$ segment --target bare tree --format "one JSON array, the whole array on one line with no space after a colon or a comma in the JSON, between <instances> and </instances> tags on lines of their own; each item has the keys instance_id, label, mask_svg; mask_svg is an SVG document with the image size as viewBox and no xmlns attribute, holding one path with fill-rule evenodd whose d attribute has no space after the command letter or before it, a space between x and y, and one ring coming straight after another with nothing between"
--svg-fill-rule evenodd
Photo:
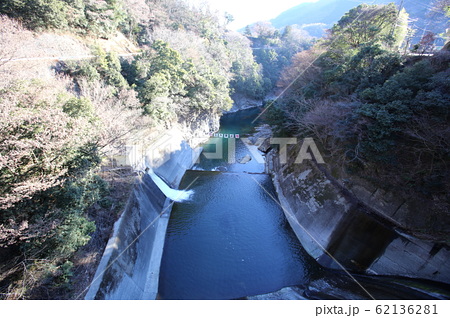
<instances>
[{"instance_id":1,"label":"bare tree","mask_svg":"<svg viewBox=\"0 0 450 318\"><path fill-rule=\"evenodd\" d=\"M18 47L17 35L24 30L22 26L18 21L11 19L4 15L0 15L0 67L7 63L14 57Z\"/></svg>"},{"instance_id":2,"label":"bare tree","mask_svg":"<svg viewBox=\"0 0 450 318\"><path fill-rule=\"evenodd\" d=\"M297 87L301 87L316 80L321 71L319 67L315 63L316 59L324 52L318 48L314 48L309 50L300 52L293 56L291 61L291 65L285 68L282 73L278 82L277 86L283 88L287 88L291 87L295 89Z\"/></svg>"},{"instance_id":3,"label":"bare tree","mask_svg":"<svg viewBox=\"0 0 450 318\"><path fill-rule=\"evenodd\" d=\"M436 36L434 32L428 31L422 38L420 42L419 41L419 46L422 54L426 53L430 53L434 51L435 45L434 45L436 38Z\"/></svg>"},{"instance_id":4,"label":"bare tree","mask_svg":"<svg viewBox=\"0 0 450 318\"><path fill-rule=\"evenodd\" d=\"M113 156L119 154L126 145L128 139L132 137L136 132L144 130L152 125L151 119L142 115L142 110L135 91L130 89L123 89L116 95L113 94L113 87L107 85L100 81L89 82L85 78L78 81L81 91L82 96L88 98L92 103L94 107L94 114L99 120L98 126L99 130L96 141L102 154L108 156Z\"/></svg>"},{"instance_id":5,"label":"bare tree","mask_svg":"<svg viewBox=\"0 0 450 318\"><path fill-rule=\"evenodd\" d=\"M88 142L96 130L92 123L86 118L72 118L64 112L61 106L64 102L63 95L67 100L71 96L65 93L51 83L32 84L28 83L17 82L1 89L0 94L0 181L2 185L0 189L0 209L11 207L22 200L30 198L39 191L43 191L60 183L63 175L67 172L66 165L67 161L71 159L70 155L74 149L81 147Z\"/></svg>"},{"instance_id":6,"label":"bare tree","mask_svg":"<svg viewBox=\"0 0 450 318\"><path fill-rule=\"evenodd\" d=\"M253 30L256 34L257 37L262 38L270 38L274 36L277 31L270 22L264 21L262 22L258 22L253 26Z\"/></svg>"},{"instance_id":7,"label":"bare tree","mask_svg":"<svg viewBox=\"0 0 450 318\"><path fill-rule=\"evenodd\" d=\"M450 0L437 0L434 4L434 10L440 11L444 11L445 12L449 15L450 15Z\"/></svg>"}]
</instances>

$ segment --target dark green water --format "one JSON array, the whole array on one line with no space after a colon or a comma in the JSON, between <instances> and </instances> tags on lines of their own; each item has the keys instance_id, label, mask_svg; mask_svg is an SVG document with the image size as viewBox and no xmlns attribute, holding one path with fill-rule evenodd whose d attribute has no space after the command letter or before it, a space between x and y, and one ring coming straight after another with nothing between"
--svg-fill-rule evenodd
<instances>
[{"instance_id":1,"label":"dark green water","mask_svg":"<svg viewBox=\"0 0 450 318\"><path fill-rule=\"evenodd\" d=\"M256 108L225 115L221 119L221 125L219 133L226 134L239 134L240 138L231 138L227 139L223 138L211 138L209 143L203 145L204 150L199 163L193 169L211 171L215 170L233 172L249 172L260 173L264 172L264 162L259 162L253 155L248 145L244 144L243 139L255 131L253 127L259 123L252 123L262 110ZM240 164L241 160L247 155L251 156L252 160L245 164ZM220 152L219 148L222 150L219 158L207 158L208 154L215 154ZM231 153L231 159L229 155ZM210 155L209 157L214 157Z\"/></svg>"}]
</instances>

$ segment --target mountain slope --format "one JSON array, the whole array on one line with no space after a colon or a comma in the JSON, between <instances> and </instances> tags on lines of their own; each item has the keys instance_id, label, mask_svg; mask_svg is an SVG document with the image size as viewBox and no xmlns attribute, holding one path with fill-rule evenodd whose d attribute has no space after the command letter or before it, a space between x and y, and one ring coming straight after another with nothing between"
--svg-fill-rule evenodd
<instances>
[{"instance_id":1,"label":"mountain slope","mask_svg":"<svg viewBox=\"0 0 450 318\"><path fill-rule=\"evenodd\" d=\"M371 1L355 0L322 0L312 3L303 3L284 12L270 21L275 28L281 29L288 25L292 25L297 24L307 31L313 36L319 37L323 35L326 29L331 28L346 12L362 3L368 3ZM412 43L417 43L426 31L431 31L438 34L443 33L448 26L447 19L442 12L434 12L432 8L433 0L404 0L403 5L410 16L411 20L411 25L416 31L415 36ZM378 0L375 4L385 4L394 2L399 6L402 1L398 0ZM437 45L442 44L438 42Z\"/></svg>"},{"instance_id":2,"label":"mountain slope","mask_svg":"<svg viewBox=\"0 0 450 318\"><path fill-rule=\"evenodd\" d=\"M287 10L271 21L275 28L282 28L285 26L294 24L303 25L319 23L322 23L329 26L337 22L347 11L365 1L351 0L322 0L312 3L304 3Z\"/></svg>"}]
</instances>

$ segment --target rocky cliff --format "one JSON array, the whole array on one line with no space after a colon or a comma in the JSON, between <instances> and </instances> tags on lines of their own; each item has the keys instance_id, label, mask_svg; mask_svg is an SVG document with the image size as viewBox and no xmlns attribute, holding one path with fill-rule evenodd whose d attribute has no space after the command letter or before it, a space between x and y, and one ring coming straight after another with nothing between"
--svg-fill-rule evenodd
<instances>
[{"instance_id":1,"label":"rocky cliff","mask_svg":"<svg viewBox=\"0 0 450 318\"><path fill-rule=\"evenodd\" d=\"M234 94L232 97L233 101L233 105L231 109L224 113L231 113L251 108L258 107L262 106L263 102L262 100L253 99L246 97L241 94Z\"/></svg>"}]
</instances>

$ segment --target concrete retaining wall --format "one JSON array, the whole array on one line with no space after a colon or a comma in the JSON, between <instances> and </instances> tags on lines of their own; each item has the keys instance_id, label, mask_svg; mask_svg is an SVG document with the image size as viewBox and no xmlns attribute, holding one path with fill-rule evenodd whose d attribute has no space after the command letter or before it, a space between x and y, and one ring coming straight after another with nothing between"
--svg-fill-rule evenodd
<instances>
[{"instance_id":1,"label":"concrete retaining wall","mask_svg":"<svg viewBox=\"0 0 450 318\"><path fill-rule=\"evenodd\" d=\"M156 235L160 226L159 214L165 209L170 212L168 204L165 197L148 175L140 177L121 217L115 224L114 233L108 243L94 279L85 299L155 299L157 290L157 277L152 277L153 271L150 266L151 257L157 249L161 249L164 241Z\"/></svg>"},{"instance_id":2,"label":"concrete retaining wall","mask_svg":"<svg viewBox=\"0 0 450 318\"><path fill-rule=\"evenodd\" d=\"M108 243L92 283L85 299L156 299L158 291L158 283L160 266L166 231L169 220L172 204L157 187L148 174L142 174L138 179L132 194L122 215L115 225L113 234ZM159 150L152 149L159 157L147 157L135 161L135 167L143 164L139 162L145 161L153 166L155 172L173 188L177 188L186 170L192 167L201 152L201 149L193 149L186 143L181 140L174 138L161 143Z\"/></svg>"},{"instance_id":3,"label":"concrete retaining wall","mask_svg":"<svg viewBox=\"0 0 450 318\"><path fill-rule=\"evenodd\" d=\"M353 193L338 186L316 165L310 162L299 164L289 163L281 166L276 150L272 150L267 156L268 171L272 172L276 188L287 218L300 241L309 254L315 258L321 265L331 268L342 269L341 265L348 269L363 271L374 274L385 275L396 275L433 280L448 283L450 282L450 268L448 264L450 257L450 251L448 246L430 241L422 240L405 234L385 222L379 217L374 216L373 210L369 211L364 198L355 197ZM380 205L376 205L375 213L379 213Z\"/></svg>"}]
</instances>

